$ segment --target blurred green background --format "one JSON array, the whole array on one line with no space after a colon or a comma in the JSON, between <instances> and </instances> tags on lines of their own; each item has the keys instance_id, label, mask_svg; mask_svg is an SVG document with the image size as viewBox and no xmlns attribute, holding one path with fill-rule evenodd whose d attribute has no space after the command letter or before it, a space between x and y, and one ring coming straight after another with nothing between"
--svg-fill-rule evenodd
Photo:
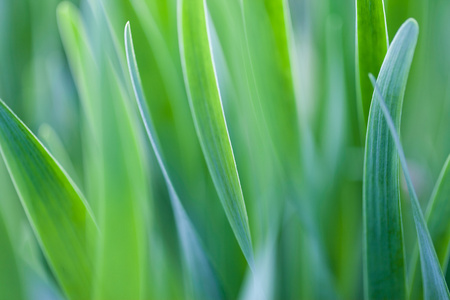
<instances>
[{"instance_id":1,"label":"blurred green background","mask_svg":"<svg viewBox=\"0 0 450 300\"><path fill-rule=\"evenodd\" d=\"M165 183L143 131L126 69L123 29L127 20L131 23L137 60L148 104L180 198L201 239L227 298L261 299L252 293L247 266L221 206L201 151L190 112L180 63L175 0L103 0L103 8L97 0L71 2L79 9L94 60L100 63L102 56L111 57L112 72L108 64L96 72L80 72L70 53L70 43L62 37L57 17L58 0L0 0L0 96L48 148L78 185L96 213L100 210L96 196L115 186L123 201L135 198L144 203L144 241L149 271L146 298L179 299L185 294L176 229ZM286 105L283 101L291 96L284 75L276 73L276 66L290 60L277 51L270 29L270 1L248 1L242 17L238 0L207 0L212 28L212 44L222 100L247 208L255 254L267 297L278 299L310 299L329 298L358 299L362 297L362 178L363 164L362 131L358 124L355 64L355 0L290 0L292 67L298 70L293 82L298 107ZM450 2L446 0L385 0L389 40L408 17L418 20L420 32L404 101L401 137L419 198L424 209L450 148ZM62 297L34 237L4 164L0 161L0 267L19 271L26 295L31 299L58 298ZM127 117L140 155L132 163L124 159L122 173L115 167L99 169L92 151L102 153L105 165L130 154L133 139L119 138L113 128L96 130L106 123L98 124L96 112L103 111L117 98L122 99L128 112L124 118L119 110L111 113L119 131ZM411 254L415 241L414 225L409 205L403 205L407 258ZM94 123L83 106L82 97L97 99L103 109L94 110ZM106 138L108 142L98 149L91 131ZM8 246L17 260L1 260ZM90 73L86 90L78 79ZM252 83L246 71L249 65L255 71ZM0 271L0 299L2 283L9 278ZM300 131L300 143L295 143L297 126ZM121 187L125 180L130 190L125 192ZM110 176L97 176L103 172L115 173ZM112 256L110 263L120 258ZM291 122L297 118L300 125Z\"/></svg>"}]
</instances>

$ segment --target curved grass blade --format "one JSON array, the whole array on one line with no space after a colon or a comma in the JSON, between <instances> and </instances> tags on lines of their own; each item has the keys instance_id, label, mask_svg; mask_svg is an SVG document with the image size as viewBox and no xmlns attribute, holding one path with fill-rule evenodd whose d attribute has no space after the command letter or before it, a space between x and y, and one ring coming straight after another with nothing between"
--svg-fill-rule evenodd
<instances>
[{"instance_id":1,"label":"curved grass blade","mask_svg":"<svg viewBox=\"0 0 450 300\"><path fill-rule=\"evenodd\" d=\"M380 108L378 104L373 104L370 111L366 136L363 196L364 242L365 250L364 254L366 299L383 299L387 298L402 299L407 298L406 287L402 219L400 205L399 173L398 156L395 149L395 144L390 136ZM418 26L414 20L408 20L402 26L397 33L387 53L379 74L378 80L382 94L385 98L396 127L400 126L402 103L408 75L418 35Z\"/></svg>"},{"instance_id":2,"label":"curved grass blade","mask_svg":"<svg viewBox=\"0 0 450 300\"><path fill-rule=\"evenodd\" d=\"M447 270L449 258L450 242L450 224L448 216L450 215L450 154L442 169L430 199L426 215L428 229L434 245L443 273ZM418 260L417 248L413 255L412 262L412 278L410 288L412 298L419 298L422 290L422 283L420 280L420 269L417 268Z\"/></svg>"},{"instance_id":3,"label":"curved grass blade","mask_svg":"<svg viewBox=\"0 0 450 300\"><path fill-rule=\"evenodd\" d=\"M61 287L69 298L88 299L92 288L93 258L92 243L97 236L98 230L92 214L86 202L78 189L60 166L25 125L14 115L4 103L0 100L0 150L28 218L34 230L36 236L54 274Z\"/></svg>"},{"instance_id":4,"label":"curved grass blade","mask_svg":"<svg viewBox=\"0 0 450 300\"><path fill-rule=\"evenodd\" d=\"M357 32L356 37L357 41L356 45L357 61L357 69L360 98L359 102L360 108L360 118L364 127L364 133L367 124L373 91L370 81L367 76L368 72L377 75L383 62L385 56L389 45L383 0L356 0L356 20Z\"/></svg>"},{"instance_id":5,"label":"curved grass blade","mask_svg":"<svg viewBox=\"0 0 450 300\"><path fill-rule=\"evenodd\" d=\"M168 188L172 207L174 213L176 225L182 249L183 257L187 273L188 289L191 293L193 299L222 299L222 291L217 281L215 274L203 249L199 238L188 216L185 211L177 194L168 173L162 151L158 141L157 135L152 122L147 105L141 83L133 45L130 25L128 22L125 27L125 43L127 60L131 79L140 113L149 139L162 172Z\"/></svg>"},{"instance_id":6,"label":"curved grass blade","mask_svg":"<svg viewBox=\"0 0 450 300\"><path fill-rule=\"evenodd\" d=\"M385 102L373 75L369 74L370 78L374 87L377 101L384 116L399 156L405 179L407 184L413 210L413 215L418 237L420 257L421 261L422 277L424 285L424 299L428 300L435 299L450 299L450 295L442 270L440 266L438 257L434 248L432 239L429 232L411 179L403 149L395 126ZM382 135L387 132L381 132Z\"/></svg>"},{"instance_id":7,"label":"curved grass blade","mask_svg":"<svg viewBox=\"0 0 450 300\"><path fill-rule=\"evenodd\" d=\"M191 109L197 133L211 176L228 219L238 242L249 265L253 269L253 251L247 214L238 174L228 133L211 53L211 48L209 42L209 34L206 19L206 3L202 0L178 1L178 26L180 50L184 77Z\"/></svg>"}]
</instances>

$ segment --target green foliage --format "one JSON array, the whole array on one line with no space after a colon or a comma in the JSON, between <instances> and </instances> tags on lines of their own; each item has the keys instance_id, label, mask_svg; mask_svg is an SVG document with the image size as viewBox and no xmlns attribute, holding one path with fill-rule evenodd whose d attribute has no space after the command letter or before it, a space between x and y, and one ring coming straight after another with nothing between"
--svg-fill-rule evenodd
<instances>
[{"instance_id":1,"label":"green foliage","mask_svg":"<svg viewBox=\"0 0 450 300\"><path fill-rule=\"evenodd\" d=\"M426 214L427 226L441 267L444 273L447 269L449 259L450 239L450 224L447 217L450 207L450 202L448 201L450 193L450 156L445 162L436 184L429 202ZM413 298L421 294L422 283L420 280L420 269L417 269L418 258L418 254L416 250L412 259L412 269L411 294Z\"/></svg>"},{"instance_id":2,"label":"green foliage","mask_svg":"<svg viewBox=\"0 0 450 300\"><path fill-rule=\"evenodd\" d=\"M363 202L365 251L364 256L365 266L366 294L369 299L381 299L391 297L402 299L406 299L406 275L401 208L400 203L399 172L398 157L394 143L383 117L383 112L378 105L372 104L370 111L366 137ZM378 76L378 80L382 95L386 100L396 128L400 126L402 104L408 75L411 64L418 35L418 27L416 22L408 19L398 31L389 49Z\"/></svg>"},{"instance_id":3,"label":"green foliage","mask_svg":"<svg viewBox=\"0 0 450 300\"><path fill-rule=\"evenodd\" d=\"M181 56L186 87L187 87L190 105L197 132L210 173L231 226L246 258L250 266L253 267L253 253L247 214L227 127L221 101L211 53L210 39L207 26L205 1L200 0L186 2L180 0L178 9L179 13L179 39Z\"/></svg>"},{"instance_id":4,"label":"green foliage","mask_svg":"<svg viewBox=\"0 0 450 300\"><path fill-rule=\"evenodd\" d=\"M361 119L365 130L368 120L369 112L373 91L373 87L368 79L367 74L371 73L377 75L382 64L388 48L389 42L385 15L384 0L358 0L356 1L357 47L357 64L358 68L357 73L359 77L357 80L359 85L360 109Z\"/></svg>"},{"instance_id":5,"label":"green foliage","mask_svg":"<svg viewBox=\"0 0 450 300\"><path fill-rule=\"evenodd\" d=\"M187 270L185 277L186 283L191 294L190 297L197 299L222 299L222 292L218 284L216 276L201 245L196 232L183 207L172 182L169 176L158 140L147 106L142 88L133 45L130 26L128 22L125 28L125 43L128 65L137 103L146 131L169 191L169 195L171 202L183 255L185 266Z\"/></svg>"},{"instance_id":6,"label":"green foliage","mask_svg":"<svg viewBox=\"0 0 450 300\"><path fill-rule=\"evenodd\" d=\"M69 298L84 298L89 296L92 288L93 270L94 264L92 242L98 235L98 229L88 205L78 189L60 166L30 131L9 109L4 103L0 101L0 148L3 157L27 215L42 249L59 283Z\"/></svg>"},{"instance_id":7,"label":"green foliage","mask_svg":"<svg viewBox=\"0 0 450 300\"><path fill-rule=\"evenodd\" d=\"M422 275L424 287L424 299L450 299L449 291L434 247L432 239L428 230L427 225L420 206L411 178L404 153L394 122L391 117L388 109L381 93L372 74L370 74L370 78L375 89L375 94L384 116L398 152L401 164L407 184L413 210L414 221L416 226L417 233L420 252Z\"/></svg>"},{"instance_id":8,"label":"green foliage","mask_svg":"<svg viewBox=\"0 0 450 300\"><path fill-rule=\"evenodd\" d=\"M0 106L0 299L380 299L448 299L449 259L449 209L450 98L449 93L450 1L413 0L301 1L289 0L24 0L0 2L0 96L8 104ZM379 79L372 87L368 73ZM424 219L421 208L428 207Z\"/></svg>"}]
</instances>

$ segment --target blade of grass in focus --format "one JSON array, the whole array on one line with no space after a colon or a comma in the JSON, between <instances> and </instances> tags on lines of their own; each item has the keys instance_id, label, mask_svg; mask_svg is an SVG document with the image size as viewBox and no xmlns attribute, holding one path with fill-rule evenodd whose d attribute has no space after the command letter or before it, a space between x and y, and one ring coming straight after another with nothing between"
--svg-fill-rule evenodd
<instances>
[{"instance_id":1,"label":"blade of grass in focus","mask_svg":"<svg viewBox=\"0 0 450 300\"><path fill-rule=\"evenodd\" d=\"M395 126L383 97L380 91L374 76L370 74L370 79L374 87L377 103L381 109L398 153L405 178L407 184L413 210L413 216L416 227L418 239L422 272L422 276L424 287L424 299L428 300L437 299L450 299L449 291L434 247L432 239L430 234L417 197L408 168L405 155ZM416 23L411 23L415 25L415 31L418 32L418 27ZM387 132L380 131L382 135Z\"/></svg>"},{"instance_id":2,"label":"blade of grass in focus","mask_svg":"<svg viewBox=\"0 0 450 300\"><path fill-rule=\"evenodd\" d=\"M365 290L367 299L379 299L388 298L407 299L404 254L403 229L400 202L399 171L398 157L393 140L389 133L379 105L372 105L370 111L366 137L363 185L364 258ZM387 102L396 127L400 128L401 112L404 93L418 35L418 26L414 20L407 20L397 33L387 53L379 74L378 80L382 94Z\"/></svg>"},{"instance_id":3,"label":"blade of grass in focus","mask_svg":"<svg viewBox=\"0 0 450 300\"><path fill-rule=\"evenodd\" d=\"M144 126L167 185L180 241L185 265L187 272L186 280L190 285L189 290L193 299L219 299L223 298L221 289L218 284L217 279L205 253L202 247L198 236L188 216L185 211L170 179L154 127L147 106L139 75L132 39L130 25L128 22L125 27L125 43L128 65L131 78L135 93L136 99Z\"/></svg>"},{"instance_id":4,"label":"blade of grass in focus","mask_svg":"<svg viewBox=\"0 0 450 300\"><path fill-rule=\"evenodd\" d=\"M450 155L444 164L430 199L426 215L427 225L439 262L444 273L447 270L449 258L450 242L450 221L449 217L450 213ZM422 283L420 280L420 269L418 269L418 253L416 250L413 255L411 272L412 278L410 287L411 291L410 294L413 299L419 299L422 292Z\"/></svg>"},{"instance_id":5,"label":"blade of grass in focus","mask_svg":"<svg viewBox=\"0 0 450 300\"><path fill-rule=\"evenodd\" d=\"M249 266L253 268L253 252L248 219L243 196L225 119L212 58L206 19L206 2L199 0L188 1L180 0L178 4L178 20L180 52L182 60L183 72L190 105L199 140L212 178L228 219Z\"/></svg>"},{"instance_id":6,"label":"blade of grass in focus","mask_svg":"<svg viewBox=\"0 0 450 300\"><path fill-rule=\"evenodd\" d=\"M1 284L0 293L0 299L4 300L11 299L16 299L18 300L25 299L23 285L19 269L19 265L16 260L16 254L10 240L8 232L0 212L0 280Z\"/></svg>"},{"instance_id":7,"label":"blade of grass in focus","mask_svg":"<svg viewBox=\"0 0 450 300\"><path fill-rule=\"evenodd\" d=\"M0 150L28 218L49 264L58 282L69 298L89 298L92 286L93 272L93 252L92 243L98 236L98 229L89 207L78 189L60 166L25 125L0 100Z\"/></svg>"},{"instance_id":8,"label":"blade of grass in focus","mask_svg":"<svg viewBox=\"0 0 450 300\"><path fill-rule=\"evenodd\" d=\"M384 4L383 0L356 0L356 39L357 67L357 82L359 86L359 98L358 102L361 122L363 126L363 132L365 132L368 119L371 100L372 100L373 88L367 76L368 72L377 75L383 62L385 56L389 45L385 14Z\"/></svg>"}]
</instances>

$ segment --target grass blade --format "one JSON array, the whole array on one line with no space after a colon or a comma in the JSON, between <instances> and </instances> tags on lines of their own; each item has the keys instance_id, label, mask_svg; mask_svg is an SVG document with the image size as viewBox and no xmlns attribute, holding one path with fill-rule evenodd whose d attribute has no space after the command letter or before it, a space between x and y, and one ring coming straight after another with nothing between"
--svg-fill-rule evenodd
<instances>
[{"instance_id":1,"label":"grass blade","mask_svg":"<svg viewBox=\"0 0 450 300\"><path fill-rule=\"evenodd\" d=\"M0 290L0 299L16 299L18 300L26 298L23 292L23 288L19 270L18 268L19 266L16 260L16 255L14 251L13 246L11 242L1 213L0 214L0 281L2 284Z\"/></svg>"},{"instance_id":2,"label":"grass blade","mask_svg":"<svg viewBox=\"0 0 450 300\"><path fill-rule=\"evenodd\" d=\"M28 218L49 264L61 287L69 298L85 299L89 298L92 286L93 254L90 238L95 238L97 234L97 226L86 202L78 189L60 166L25 125L14 115L4 103L0 100L0 150Z\"/></svg>"},{"instance_id":3,"label":"grass blade","mask_svg":"<svg viewBox=\"0 0 450 300\"><path fill-rule=\"evenodd\" d=\"M199 0L188 1L180 0L178 4L178 10L179 42L184 76L190 105L198 137L212 178L228 219L238 242L249 265L253 268L253 252L248 219L232 148L228 133L211 53L206 18L206 2Z\"/></svg>"},{"instance_id":4,"label":"grass blade","mask_svg":"<svg viewBox=\"0 0 450 300\"><path fill-rule=\"evenodd\" d=\"M424 299L450 299L450 295L442 270L440 266L438 257L434 248L432 239L429 232L411 179L403 149L396 128L385 103L382 95L372 74L370 74L370 78L375 89L375 95L374 99L377 99L383 113L390 132L394 141L398 153L405 178L407 184L413 210L413 215L418 237L420 255L421 261L422 277L424 285Z\"/></svg>"},{"instance_id":5,"label":"grass blade","mask_svg":"<svg viewBox=\"0 0 450 300\"><path fill-rule=\"evenodd\" d=\"M384 5L383 0L356 0L356 19L357 33L356 37L357 41L356 51L357 55L357 63L358 67L357 72L358 76L360 99L360 117L364 125L364 132L368 120L370 105L372 98L373 88L366 74L371 73L377 75L385 57L389 45L386 23Z\"/></svg>"},{"instance_id":6,"label":"grass blade","mask_svg":"<svg viewBox=\"0 0 450 300\"><path fill-rule=\"evenodd\" d=\"M366 137L363 194L364 239L365 243L364 262L366 297L370 299L379 299L388 298L403 299L407 298L405 271L402 219L400 206L398 157L393 140L389 134L382 112L378 104L373 104L370 111ZM378 80L382 94L388 103L390 113L393 117L396 128L400 126L402 103L408 75L413 56L418 34L418 26L414 20L408 20L398 31L387 53L379 74Z\"/></svg>"},{"instance_id":7,"label":"grass blade","mask_svg":"<svg viewBox=\"0 0 450 300\"><path fill-rule=\"evenodd\" d=\"M438 179L430 199L426 215L428 229L434 245L434 247L442 269L445 272L447 268L449 259L450 241L450 223L448 217L450 213L450 203L449 199L450 191L450 155L444 165ZM420 269L417 269L418 257L418 252L416 250L412 259L412 278L410 287L411 289L411 296L419 299L422 288L422 284L420 280Z\"/></svg>"},{"instance_id":8,"label":"grass blade","mask_svg":"<svg viewBox=\"0 0 450 300\"><path fill-rule=\"evenodd\" d=\"M151 119L145 98L141 83L133 45L130 25L128 22L125 27L125 43L127 60L130 74L139 110L149 139L162 172L168 188L177 229L181 245L185 266L187 270L189 285L188 289L192 294L193 299L219 299L223 298L221 289L216 279L214 272L202 247L198 236L182 205L173 185L168 173L162 150L159 144L156 132Z\"/></svg>"},{"instance_id":9,"label":"grass blade","mask_svg":"<svg viewBox=\"0 0 450 300\"><path fill-rule=\"evenodd\" d=\"M62 2L58 7L58 18L60 30L83 107L83 116L89 121L86 133L82 136L85 153L86 184L93 200L103 237L98 241L96 256L96 272L93 296L98 299L138 299L145 298L145 287L149 285L147 276L146 225L148 210L144 201L148 201L148 185L145 160L140 142L140 130L135 113L131 108L125 82L121 78L120 58L116 54L114 44L110 37L110 29L102 18L103 14L95 15L98 26L94 26L90 40L79 10L71 2Z\"/></svg>"},{"instance_id":10,"label":"grass blade","mask_svg":"<svg viewBox=\"0 0 450 300\"><path fill-rule=\"evenodd\" d=\"M450 224L448 216L450 215L450 203L449 199L450 191L450 154L444 165L432 194L429 207L427 211L426 216L429 231L433 241L440 263L443 268L447 266L449 259L450 235Z\"/></svg>"}]
</instances>

